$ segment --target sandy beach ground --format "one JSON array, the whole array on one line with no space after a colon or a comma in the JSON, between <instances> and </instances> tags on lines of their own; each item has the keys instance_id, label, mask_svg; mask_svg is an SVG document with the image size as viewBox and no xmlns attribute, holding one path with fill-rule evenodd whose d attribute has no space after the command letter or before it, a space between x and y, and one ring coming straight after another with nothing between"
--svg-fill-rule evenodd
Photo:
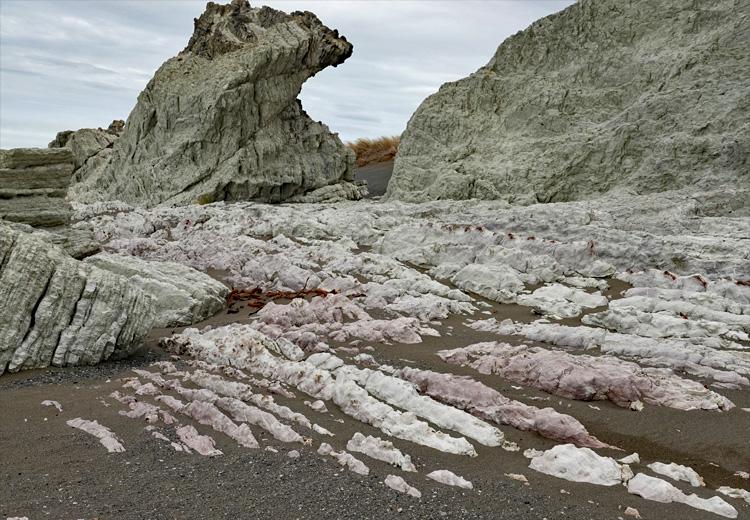
<instances>
[{"instance_id":1,"label":"sandy beach ground","mask_svg":"<svg viewBox=\"0 0 750 520\"><path fill-rule=\"evenodd\" d=\"M131 359L88 367L31 371L0 376L0 451L3 460L0 469L0 517L25 516L29 518L166 518L463 518L526 519L530 518L621 519L626 506L635 507L645 519L675 518L696 519L720 517L679 504L657 504L626 493L625 487L605 488L562 480L532 471L521 453L477 446L478 458L447 454L392 438L394 446L411 455L417 466L445 467L473 482L474 490L451 488L426 479L423 474L408 474L408 481L422 492L420 500L386 489L382 479L398 470L362 455L371 471L367 477L355 475L314 451L321 441L329 442L336 450L344 449L352 434L383 435L374 428L345 416L332 405L327 414L316 414L314 420L336 436L316 438L312 446L282 444L255 428L261 449L240 448L233 440L180 416L180 420L215 438L223 456L211 457L180 453L149 435L142 422L118 414L125 406L107 396L122 387L125 378L133 376L132 368L143 368L170 355L158 346L158 339L180 329L155 330L144 348ZM652 406L639 413L606 402L591 403L565 400L527 388L520 389L497 376L483 376L469 369L444 364L434 352L499 337L467 328L460 317L448 317L439 327L442 337L426 337L419 345L373 345L372 355L382 363L467 374L507 395L542 407L550 405L581 420L593 434L623 449L598 451L616 458L638 451L644 459L681 463L694 468L705 478L707 489L674 483L685 491L711 497L716 486L746 487L746 481L732 473L747 466L750 413L740 409L750 407L747 393L725 391L738 407L726 413L686 412ZM66 425L64 421L77 417L95 419L115 432L127 450L123 453L107 453L94 437ZM501 426L507 439L526 448L546 449L556 444L535 434ZM517 321L531 321L536 317L525 307L492 303L491 313L498 318L510 317ZM247 310L231 315L225 310L197 327L253 320ZM300 398L290 399L274 395L277 403L311 414ZM45 398L60 401L63 411L40 405ZM750 508L733 499L742 519L750 513ZM509 478L506 474L523 474L528 484ZM286 455L292 448L302 454L295 460ZM349 362L350 356L340 351L339 355Z\"/></svg>"},{"instance_id":2,"label":"sandy beach ground","mask_svg":"<svg viewBox=\"0 0 750 520\"><path fill-rule=\"evenodd\" d=\"M391 178L394 162L392 161L369 164L365 166L357 168L356 180L365 180L368 184L369 197L375 197L384 195L386 191L389 179Z\"/></svg>"}]
</instances>

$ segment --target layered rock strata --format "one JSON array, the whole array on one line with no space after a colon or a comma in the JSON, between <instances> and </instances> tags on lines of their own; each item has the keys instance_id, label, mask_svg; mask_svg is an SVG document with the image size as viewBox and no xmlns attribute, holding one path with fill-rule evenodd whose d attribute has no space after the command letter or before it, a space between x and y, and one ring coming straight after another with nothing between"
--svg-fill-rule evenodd
<instances>
[{"instance_id":1,"label":"layered rock strata","mask_svg":"<svg viewBox=\"0 0 750 520\"><path fill-rule=\"evenodd\" d=\"M70 204L65 200L74 166L74 156L68 149L49 149L20 148L0 151L0 219L41 227L50 227L66 225L70 222L72 211Z\"/></svg>"},{"instance_id":2,"label":"layered rock strata","mask_svg":"<svg viewBox=\"0 0 750 520\"><path fill-rule=\"evenodd\" d=\"M138 287L153 297L155 318L154 326L161 327L188 325L201 321L215 314L224 307L229 289L223 284L207 275L189 267L172 262L147 261L136 257L103 253L85 259L86 263L125 277L132 286Z\"/></svg>"},{"instance_id":3,"label":"layered rock strata","mask_svg":"<svg viewBox=\"0 0 750 520\"><path fill-rule=\"evenodd\" d=\"M297 97L304 81L329 66L337 66L352 54L352 45L308 12L285 13L266 7L253 9L246 0L235 0L229 5L208 4L205 12L195 21L195 30L185 50L163 64L140 95L120 137L105 156L97 155L78 170L76 177L82 181L73 188L74 197L82 201L118 200L143 206L188 204L251 199L268 202L277 202L354 179L354 154L324 124L313 121L303 110ZM361 189L337 190L350 198L360 196Z\"/></svg>"},{"instance_id":4,"label":"layered rock strata","mask_svg":"<svg viewBox=\"0 0 750 520\"><path fill-rule=\"evenodd\" d=\"M0 223L0 302L4 302L0 310L0 372L43 367L94 364L109 358L126 356L137 348L153 323L153 298L130 283L126 278L73 259L58 248L33 235L15 231Z\"/></svg>"}]
</instances>

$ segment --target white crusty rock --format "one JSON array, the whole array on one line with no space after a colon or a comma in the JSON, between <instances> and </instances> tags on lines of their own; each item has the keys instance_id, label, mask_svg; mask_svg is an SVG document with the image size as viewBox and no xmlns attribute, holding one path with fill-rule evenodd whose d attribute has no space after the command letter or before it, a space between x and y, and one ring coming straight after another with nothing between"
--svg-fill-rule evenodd
<instances>
[{"instance_id":1,"label":"white crusty rock","mask_svg":"<svg viewBox=\"0 0 750 520\"><path fill-rule=\"evenodd\" d=\"M254 406L251 406L237 399L231 398L220 398L214 403L220 408L230 413L235 420L239 422L243 422L257 426L269 432L273 437L282 442L303 442L302 437L289 426L282 423L273 415Z\"/></svg>"},{"instance_id":2,"label":"white crusty rock","mask_svg":"<svg viewBox=\"0 0 750 520\"><path fill-rule=\"evenodd\" d=\"M585 482L599 485L610 486L620 484L627 473L626 466L621 466L613 458L599 456L589 448L579 448L571 444L565 444L556 446L532 458L528 467L539 472L576 482Z\"/></svg>"},{"instance_id":3,"label":"white crusty rock","mask_svg":"<svg viewBox=\"0 0 750 520\"><path fill-rule=\"evenodd\" d=\"M648 476L642 473L638 473L626 484L629 493L638 495L646 499L664 503L679 502L694 508L703 510L729 518L737 518L738 514L737 510L718 496L707 499L699 497L695 494L687 495L671 484L661 479Z\"/></svg>"},{"instance_id":4,"label":"white crusty rock","mask_svg":"<svg viewBox=\"0 0 750 520\"><path fill-rule=\"evenodd\" d=\"M636 464L640 463L640 458L639 453L635 452L631 454L622 458L618 459L618 462L625 464Z\"/></svg>"},{"instance_id":5,"label":"white crusty rock","mask_svg":"<svg viewBox=\"0 0 750 520\"><path fill-rule=\"evenodd\" d=\"M738 498L743 499L746 503L750 504L750 491L745 490L737 488L733 488L726 486L720 486L717 491L727 496L734 498Z\"/></svg>"},{"instance_id":6,"label":"white crusty rock","mask_svg":"<svg viewBox=\"0 0 750 520\"><path fill-rule=\"evenodd\" d=\"M293 361L275 356L271 352L281 353L282 349L277 342L247 325L234 324L209 330L186 329L181 333L162 340L162 345L178 354L187 354L210 363L229 365L258 374L264 377L291 385L314 398L333 401L345 414L378 428L386 434L450 453L476 456L476 449L463 437L453 437L437 430L411 412L402 412L372 396L345 373L338 376L307 361ZM320 363L324 363L324 358L318 357Z\"/></svg>"},{"instance_id":7,"label":"white crusty rock","mask_svg":"<svg viewBox=\"0 0 750 520\"><path fill-rule=\"evenodd\" d=\"M217 408L213 403L197 400L189 403L178 411L194 419L201 424L210 426L215 430L223 433L234 440L241 446L248 448L258 448L259 445L247 424L243 423L239 426L230 419Z\"/></svg>"},{"instance_id":8,"label":"white crusty rock","mask_svg":"<svg viewBox=\"0 0 750 520\"><path fill-rule=\"evenodd\" d=\"M317 412L322 413L327 413L328 410L324 402L320 400L316 400L311 402L306 400L304 404L312 409Z\"/></svg>"},{"instance_id":9,"label":"white crusty rock","mask_svg":"<svg viewBox=\"0 0 750 520\"><path fill-rule=\"evenodd\" d=\"M42 406L55 407L58 411L58 412L62 413L63 409L61 404L57 401L51 400L43 400L41 403Z\"/></svg>"},{"instance_id":10,"label":"white crusty rock","mask_svg":"<svg viewBox=\"0 0 750 520\"><path fill-rule=\"evenodd\" d=\"M473 489L473 484L469 481L448 470L436 470L427 474L426 477L446 485L459 487L465 489Z\"/></svg>"},{"instance_id":11,"label":"white crusty rock","mask_svg":"<svg viewBox=\"0 0 750 520\"><path fill-rule=\"evenodd\" d=\"M631 507L626 507L626 508L623 513L626 516L639 520L642 518L639 511L635 508Z\"/></svg>"},{"instance_id":12,"label":"white crusty rock","mask_svg":"<svg viewBox=\"0 0 750 520\"><path fill-rule=\"evenodd\" d=\"M667 464L660 462L655 462L647 465L647 467L656 473L673 479L677 481L683 481L687 482L694 487L700 487L705 486L703 479L696 471L689 467L673 463Z\"/></svg>"},{"instance_id":13,"label":"white crusty rock","mask_svg":"<svg viewBox=\"0 0 750 520\"><path fill-rule=\"evenodd\" d=\"M206 203L223 200L254 200L277 202L313 191L310 199L321 200L330 195L317 190L354 179L354 154L323 124L314 121L304 112L297 97L304 81L327 67L339 65L352 54L352 45L309 12L284 13L267 7L251 8L247 0L234 0L227 6L209 2L204 13L195 20L194 32L185 50L165 62L140 94L121 134L103 160L90 159L76 173L81 182L70 189L75 199L90 201L118 200L143 206ZM362 191L357 185L343 191L330 188L339 197L361 197Z\"/></svg>"},{"instance_id":14,"label":"white crusty rock","mask_svg":"<svg viewBox=\"0 0 750 520\"><path fill-rule=\"evenodd\" d=\"M224 307L229 289L223 284L207 275L187 266L172 262L158 262L144 260L136 257L104 253L85 258L84 262L125 277L132 286L138 287L153 297L155 317L154 327L163 327L189 325L201 321L215 314Z\"/></svg>"},{"instance_id":15,"label":"white crusty rock","mask_svg":"<svg viewBox=\"0 0 750 520\"><path fill-rule=\"evenodd\" d=\"M570 318L579 316L584 309L606 306L608 302L607 298L598 293L589 293L583 290L564 286L558 283L553 283L539 288L530 294L517 296L516 302L521 305L533 307L542 314L562 318Z\"/></svg>"},{"instance_id":16,"label":"white crusty rock","mask_svg":"<svg viewBox=\"0 0 750 520\"><path fill-rule=\"evenodd\" d=\"M384 481L385 485L392 489L416 498L421 498L421 492L416 489L408 484L402 477L393 475L388 475Z\"/></svg>"},{"instance_id":17,"label":"white crusty rock","mask_svg":"<svg viewBox=\"0 0 750 520\"><path fill-rule=\"evenodd\" d=\"M351 365L345 365L334 371L337 378L351 378L376 398L380 399L394 406L412 413L442 428L454 430L487 446L501 446L504 440L504 435L500 430L484 421L461 410L452 406L446 405L428 396L419 394L415 385L403 379L384 374L376 370L358 368Z\"/></svg>"},{"instance_id":18,"label":"white crusty rock","mask_svg":"<svg viewBox=\"0 0 750 520\"><path fill-rule=\"evenodd\" d=\"M95 420L91 421L80 418L77 418L66 421L67 425L81 430L96 437L99 441L110 453L115 452L124 452L125 449L118 437L108 428L100 424Z\"/></svg>"},{"instance_id":19,"label":"white crusty rock","mask_svg":"<svg viewBox=\"0 0 750 520\"><path fill-rule=\"evenodd\" d=\"M416 472L416 469L409 455L405 455L401 451L394 447L390 441L386 441L377 437L365 436L357 431L348 442L346 447L349 451L362 453L370 457L401 468L403 471L412 472Z\"/></svg>"},{"instance_id":20,"label":"white crusty rock","mask_svg":"<svg viewBox=\"0 0 750 520\"><path fill-rule=\"evenodd\" d=\"M124 277L75 260L58 248L43 241L37 236L14 231L0 223L0 302L14 302L0 307L0 372L44 367L94 364L111 357L125 357L138 348L153 323L153 298L140 289L131 285Z\"/></svg>"},{"instance_id":21,"label":"white crusty rock","mask_svg":"<svg viewBox=\"0 0 750 520\"><path fill-rule=\"evenodd\" d=\"M750 341L750 336L742 330L743 326L750 328L750 323L746 319L744 324L727 323L722 321L711 321L703 319L689 319L685 316L673 315L661 312L643 312L636 307L628 306L612 307L606 311L588 315L581 318L584 324L605 328L616 332L654 338L700 338L721 337L731 340Z\"/></svg>"},{"instance_id":22,"label":"white crusty rock","mask_svg":"<svg viewBox=\"0 0 750 520\"><path fill-rule=\"evenodd\" d=\"M330 456L338 461L339 464L346 467L353 472L365 476L369 475L369 468L364 463L347 452L343 450L340 453L333 450L332 446L326 443L321 443L317 451L319 455Z\"/></svg>"},{"instance_id":23,"label":"white crusty rock","mask_svg":"<svg viewBox=\"0 0 750 520\"><path fill-rule=\"evenodd\" d=\"M740 144L750 140L750 129L746 124L750 55L745 47L748 7L744 2L732 0L711 1L711 15L706 17L702 2L685 5L684 0L641 1L624 3L619 0L583 0L534 24L504 41L488 64L466 78L442 86L439 91L426 99L413 115L404 131L386 197L408 201L447 199L502 199L517 203L556 202L593 198L606 191L621 194L658 192L692 185L704 190L720 185L735 187L747 184L748 150ZM664 43L663 34L670 34L669 44Z\"/></svg>"}]
</instances>

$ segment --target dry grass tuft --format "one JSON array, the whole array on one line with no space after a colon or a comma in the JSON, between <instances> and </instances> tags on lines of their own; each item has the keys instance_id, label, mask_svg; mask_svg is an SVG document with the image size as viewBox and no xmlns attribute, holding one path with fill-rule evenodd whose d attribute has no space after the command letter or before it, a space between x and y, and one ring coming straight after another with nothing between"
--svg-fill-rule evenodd
<instances>
[{"instance_id":1,"label":"dry grass tuft","mask_svg":"<svg viewBox=\"0 0 750 520\"><path fill-rule=\"evenodd\" d=\"M359 168L368 164L390 161L394 159L398 150L400 139L399 135L398 136L382 137L375 139L361 138L347 144L356 154L356 163Z\"/></svg>"}]
</instances>

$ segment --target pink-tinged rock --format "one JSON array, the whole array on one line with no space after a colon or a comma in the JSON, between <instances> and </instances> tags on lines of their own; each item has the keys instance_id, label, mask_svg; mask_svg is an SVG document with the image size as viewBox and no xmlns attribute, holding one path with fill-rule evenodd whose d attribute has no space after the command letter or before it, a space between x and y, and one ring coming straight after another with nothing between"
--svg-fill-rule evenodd
<instances>
[{"instance_id":1,"label":"pink-tinged rock","mask_svg":"<svg viewBox=\"0 0 750 520\"><path fill-rule=\"evenodd\" d=\"M416 489L408 484L402 477L393 475L388 475L384 481L385 485L392 489L416 498L421 498L421 492Z\"/></svg>"},{"instance_id":2,"label":"pink-tinged rock","mask_svg":"<svg viewBox=\"0 0 750 520\"><path fill-rule=\"evenodd\" d=\"M151 404L140 401L137 401L128 403L129 411L120 411L119 414L134 419L139 418L143 418L146 422L151 423L157 422L159 419L159 407Z\"/></svg>"},{"instance_id":3,"label":"pink-tinged rock","mask_svg":"<svg viewBox=\"0 0 750 520\"><path fill-rule=\"evenodd\" d=\"M509 399L493 389L468 377L409 368L398 370L396 375L417 385L419 391L447 404L457 407L484 419L500 424L506 424L525 431L535 431L546 438L573 443L579 446L594 448L608 447L608 445L587 432L586 428L576 419L568 415L559 413L550 408L541 409Z\"/></svg>"},{"instance_id":4,"label":"pink-tinged rock","mask_svg":"<svg viewBox=\"0 0 750 520\"><path fill-rule=\"evenodd\" d=\"M207 456L215 456L222 455L221 451L215 448L215 441L209 436L200 435L194 427L190 425L186 425L176 429L176 432L182 442L187 446L202 455Z\"/></svg>"},{"instance_id":5,"label":"pink-tinged rock","mask_svg":"<svg viewBox=\"0 0 750 520\"><path fill-rule=\"evenodd\" d=\"M113 432L106 427L100 424L95 420L91 421L80 418L76 418L66 421L66 424L70 426L81 430L98 438L100 443L106 448L108 452L124 452L125 449L121 442Z\"/></svg>"},{"instance_id":6,"label":"pink-tinged rock","mask_svg":"<svg viewBox=\"0 0 750 520\"><path fill-rule=\"evenodd\" d=\"M728 410L735 407L728 399L706 388L700 383L677 376L668 369L642 368L637 364L609 356L574 355L569 353L524 345L514 346L499 342L485 342L451 350L439 351L438 355L445 361L452 364L467 365L484 374L498 374L510 381L532 387L566 398L580 400L609 400L622 407L631 407L632 403L640 401L648 404L666 406L683 410L701 409L714 410Z\"/></svg>"}]
</instances>

